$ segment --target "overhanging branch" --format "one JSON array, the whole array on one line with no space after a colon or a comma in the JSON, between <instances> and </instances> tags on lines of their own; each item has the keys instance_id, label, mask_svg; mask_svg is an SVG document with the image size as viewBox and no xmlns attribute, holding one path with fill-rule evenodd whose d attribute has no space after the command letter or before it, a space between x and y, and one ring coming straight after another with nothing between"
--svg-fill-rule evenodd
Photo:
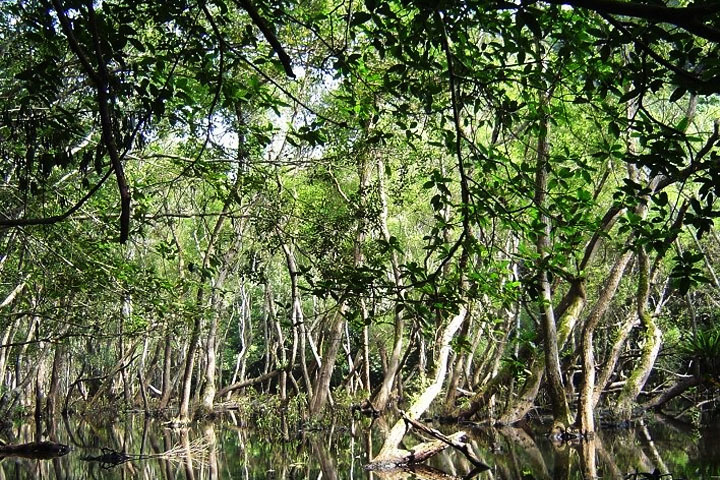
<instances>
[{"instance_id":1,"label":"overhanging branch","mask_svg":"<svg viewBox=\"0 0 720 480\"><path fill-rule=\"evenodd\" d=\"M292 62L289 56L277 38L271 27L268 24L255 7L250 0L235 0L235 3L247 12L253 22L260 30L275 52L278 56L282 64L287 75L292 78L296 78L292 68Z\"/></svg>"},{"instance_id":2,"label":"overhanging branch","mask_svg":"<svg viewBox=\"0 0 720 480\"><path fill-rule=\"evenodd\" d=\"M566 5L589 10L604 14L619 15L643 19L654 22L671 24L680 27L688 32L715 43L720 43L720 30L704 23L708 16L715 15L720 15L720 5L716 3L704 5L697 5L686 7L669 7L662 5L643 4L631 1L627 2L612 0L547 0L547 4Z\"/></svg>"}]
</instances>

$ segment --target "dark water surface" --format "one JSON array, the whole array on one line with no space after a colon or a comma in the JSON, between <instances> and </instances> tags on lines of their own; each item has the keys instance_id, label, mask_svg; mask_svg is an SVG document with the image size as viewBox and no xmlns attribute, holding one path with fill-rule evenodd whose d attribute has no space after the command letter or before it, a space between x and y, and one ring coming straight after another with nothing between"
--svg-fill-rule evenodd
<instances>
[{"instance_id":1,"label":"dark water surface","mask_svg":"<svg viewBox=\"0 0 720 480\"><path fill-rule=\"evenodd\" d=\"M44 460L18 457L6 457L0 460L0 480L11 479L280 479L441 479L464 478L473 468L462 455L449 450L433 458L430 467L412 472L369 473L362 468L368 461L368 450L378 451L381 438L377 426L370 427L367 421L347 421L312 431L287 427L290 441L283 441L279 421L269 420L259 427L247 427L238 417L229 416L211 423L198 424L186 429L168 429L159 421L145 419L140 415L110 422L75 418L58 420L54 433L45 427L38 437L32 423L15 426L13 443L51 440L70 445L72 450L62 457ZM720 429L699 430L657 419L631 430L603 431L594 441L581 444L556 445L541 435L520 428L470 430L471 443L480 458L491 467L473 478L479 479L578 479L590 477L616 479L720 479Z\"/></svg>"}]
</instances>

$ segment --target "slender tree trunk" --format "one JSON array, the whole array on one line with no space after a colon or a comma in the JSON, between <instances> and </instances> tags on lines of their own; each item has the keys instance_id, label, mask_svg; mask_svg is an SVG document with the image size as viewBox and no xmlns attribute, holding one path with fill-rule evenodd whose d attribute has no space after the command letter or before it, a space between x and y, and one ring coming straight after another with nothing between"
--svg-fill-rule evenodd
<instances>
[{"instance_id":1,"label":"slender tree trunk","mask_svg":"<svg viewBox=\"0 0 720 480\"><path fill-rule=\"evenodd\" d=\"M211 313L211 317L206 345L206 359L205 382L202 398L202 406L206 413L211 413L214 407L214 402L216 391L216 354L217 342L218 314L217 310ZM219 307L216 303L216 309Z\"/></svg>"},{"instance_id":2,"label":"slender tree trunk","mask_svg":"<svg viewBox=\"0 0 720 480\"><path fill-rule=\"evenodd\" d=\"M48 418L52 418L55 416L57 409L57 401L60 384L60 377L65 354L65 348L64 344L57 344L54 349L54 354L52 366L50 383L47 396L46 411Z\"/></svg>"},{"instance_id":3,"label":"slender tree trunk","mask_svg":"<svg viewBox=\"0 0 720 480\"><path fill-rule=\"evenodd\" d=\"M445 398L445 410L450 411L454 408L457 396L457 391L460 386L460 380L464 370L464 365L465 357L464 353L457 352L454 357L454 362L453 362ZM468 332L471 321L469 319L463 323L459 336L463 338L467 337Z\"/></svg>"},{"instance_id":4,"label":"slender tree trunk","mask_svg":"<svg viewBox=\"0 0 720 480\"><path fill-rule=\"evenodd\" d=\"M10 347L2 347L0 350L0 387L5 385L6 374L5 370L7 363L7 359L9 358L11 349ZM13 322L8 324L1 339L3 345L10 343L14 338L18 328L21 318L20 316Z\"/></svg>"},{"instance_id":5,"label":"slender tree trunk","mask_svg":"<svg viewBox=\"0 0 720 480\"><path fill-rule=\"evenodd\" d=\"M280 375L278 387L281 400L285 401L287 398L287 376L293 365L288 363L285 341L281 323L274 309L274 301L272 297L272 292L266 282L265 289L265 301L267 313L273 324L279 348L279 359L280 365L275 366L283 369ZM294 363L294 357L292 362Z\"/></svg>"},{"instance_id":6,"label":"slender tree trunk","mask_svg":"<svg viewBox=\"0 0 720 480\"><path fill-rule=\"evenodd\" d=\"M132 314L132 301L130 295L126 294L124 297L123 302L122 315L120 319L118 342L119 340L119 356L121 359L125 356L124 333L124 326L126 321L130 321ZM121 373L123 388L123 397L126 405L131 405L131 391L132 387L130 382L127 368L123 368L120 373Z\"/></svg>"},{"instance_id":7,"label":"slender tree trunk","mask_svg":"<svg viewBox=\"0 0 720 480\"><path fill-rule=\"evenodd\" d=\"M597 380L593 395L593 409L598 404L603 391L606 387L612 377L626 342L633 328L639 324L636 310L631 310L627 315L614 334L612 347L606 358Z\"/></svg>"},{"instance_id":8,"label":"slender tree trunk","mask_svg":"<svg viewBox=\"0 0 720 480\"><path fill-rule=\"evenodd\" d=\"M168 406L172 393L172 328L168 322L165 327L163 364L162 375L161 399L159 405L159 409L163 410Z\"/></svg>"},{"instance_id":9,"label":"slender tree trunk","mask_svg":"<svg viewBox=\"0 0 720 480\"><path fill-rule=\"evenodd\" d=\"M543 345L545 364L545 373L547 377L555 424L564 430L570 423L570 413L565 393L559 356L556 321L553 308L551 287L548 275L548 267L550 263L550 220L546 212L546 195L548 186L549 160L548 127L547 97L543 94L541 101L542 120L539 128L540 132L537 144L537 165L535 175L535 189L534 202L538 212L538 220L542 226L542 230L537 233L536 247L538 256L535 266L537 270L537 283L539 291L538 306L540 313L540 321L543 334Z\"/></svg>"},{"instance_id":10,"label":"slender tree trunk","mask_svg":"<svg viewBox=\"0 0 720 480\"><path fill-rule=\"evenodd\" d=\"M181 395L179 411L178 415L180 422L185 423L189 422L190 418L190 404L192 393L192 380L195 361L195 355L199 342L202 323L202 315L196 312L186 354L181 391Z\"/></svg>"},{"instance_id":11,"label":"slender tree trunk","mask_svg":"<svg viewBox=\"0 0 720 480\"><path fill-rule=\"evenodd\" d=\"M402 354L404 326L404 319L403 310L394 308L394 317L393 345L381 387L373 399L373 406L381 412L385 409L397 375ZM391 238L388 226L388 209L387 198L384 186L384 179L385 171L383 159L378 155L377 162L377 169L378 187L381 207L379 216L381 232L384 240L389 243ZM396 249L391 249L392 280L398 293L397 302L404 303L401 275Z\"/></svg>"},{"instance_id":12,"label":"slender tree trunk","mask_svg":"<svg viewBox=\"0 0 720 480\"><path fill-rule=\"evenodd\" d=\"M320 369L321 362L313 343L306 328L298 284L298 275L297 265L294 253L288 244L283 240L281 232L278 232L282 247L285 254L286 264L291 282L291 323L299 341L298 346L300 360L302 373L305 385L305 393L307 394L309 403L311 403L314 396L313 385L308 368L306 354L306 341L310 342L311 349ZM293 352L293 361L295 356Z\"/></svg>"},{"instance_id":13,"label":"slender tree trunk","mask_svg":"<svg viewBox=\"0 0 720 480\"><path fill-rule=\"evenodd\" d=\"M192 380L196 354L200 339L204 316L205 307L204 302L206 285L202 282L198 287L196 299L196 306L198 310L195 315L185 363L182 387L182 394L179 412L179 421L185 423L190 420L190 403L192 391ZM235 196L241 184L242 176L238 174L233 185L225 198L221 212L217 219L211 232L208 241L203 257L202 268L207 270L211 258L215 252L218 239L227 215L231 206L235 201ZM209 406L204 404L205 409L211 410L214 394L208 401ZM214 389L214 362L211 382ZM215 360L215 353L213 349L213 363ZM244 156L239 152L241 160ZM215 318L214 312L211 318Z\"/></svg>"},{"instance_id":14,"label":"slender tree trunk","mask_svg":"<svg viewBox=\"0 0 720 480\"><path fill-rule=\"evenodd\" d=\"M593 393L595 386L595 364L593 340L593 336L595 329L608 309L624 273L625 269L632 258L633 254L630 250L626 250L616 261L609 275L606 279L599 293L599 297L583 327L581 345L581 360L583 379L581 386L578 410L578 423L580 430L584 433L595 433Z\"/></svg>"}]
</instances>

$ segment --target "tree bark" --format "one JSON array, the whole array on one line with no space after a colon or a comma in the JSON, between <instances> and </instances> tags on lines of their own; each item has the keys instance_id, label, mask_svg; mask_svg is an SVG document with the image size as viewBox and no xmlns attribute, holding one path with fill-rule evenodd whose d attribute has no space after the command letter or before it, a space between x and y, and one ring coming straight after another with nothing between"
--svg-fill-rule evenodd
<instances>
[{"instance_id":1,"label":"tree bark","mask_svg":"<svg viewBox=\"0 0 720 480\"><path fill-rule=\"evenodd\" d=\"M326 342L326 348L322 360L322 364L319 370L310 407L310 412L311 416L316 416L321 413L328 401L330 384L337 354L342 340L344 322L345 322L343 315L344 302L341 301L332 317L332 321L328 333L328 338Z\"/></svg>"},{"instance_id":2,"label":"tree bark","mask_svg":"<svg viewBox=\"0 0 720 480\"><path fill-rule=\"evenodd\" d=\"M645 344L642 348L641 358L636 367L629 376L618 398L616 406L616 414L623 420L631 418L633 405L650 375L662 343L662 334L651 313L647 311L647 305L650 288L650 263L644 248L640 247L638 255L639 263L639 275L637 299L637 314L645 330L644 335Z\"/></svg>"},{"instance_id":3,"label":"tree bark","mask_svg":"<svg viewBox=\"0 0 720 480\"><path fill-rule=\"evenodd\" d=\"M306 355L306 329L300 296L297 265L294 254L292 250L282 237L282 233L278 231L278 235L280 239L282 248L285 255L287 269L291 282L291 316L290 318L293 329L300 342L294 342L294 347L299 343L299 353L301 368L309 403L311 403L314 395L313 388L308 369ZM294 349L291 358L291 363L294 363L295 354Z\"/></svg>"},{"instance_id":4,"label":"tree bark","mask_svg":"<svg viewBox=\"0 0 720 480\"><path fill-rule=\"evenodd\" d=\"M49 419L55 416L57 408L57 401L60 385L60 377L63 366L65 353L65 346L62 344L57 344L55 348L51 373L50 385L48 391L46 405L46 413Z\"/></svg>"},{"instance_id":5,"label":"tree bark","mask_svg":"<svg viewBox=\"0 0 720 480\"><path fill-rule=\"evenodd\" d=\"M641 407L646 410L650 409L654 409L658 410L667 403L673 399L681 395L689 389L702 384L703 382L703 378L697 375L693 375L679 380L671 387L642 405Z\"/></svg>"},{"instance_id":6,"label":"tree bark","mask_svg":"<svg viewBox=\"0 0 720 480\"><path fill-rule=\"evenodd\" d=\"M172 330L169 323L165 325L164 348L162 376L161 398L158 406L160 410L167 408L169 402L172 394Z\"/></svg>"},{"instance_id":7,"label":"tree bark","mask_svg":"<svg viewBox=\"0 0 720 480\"><path fill-rule=\"evenodd\" d=\"M543 333L543 347L545 363L545 372L549 386L549 392L553 409L554 423L564 430L571 422L569 408L565 394L560 363L556 322L553 306L552 292L548 274L548 270L550 262L550 234L551 224L550 219L546 212L546 196L548 187L549 157L548 131L549 125L547 107L549 94L543 93L540 102L541 117L537 145L537 161L535 175L535 186L534 203L538 213L538 220L543 229L537 233L536 248L538 256L535 265L537 272L537 286L539 293L537 301L540 314L541 329ZM538 68L542 69L541 62Z\"/></svg>"}]
</instances>

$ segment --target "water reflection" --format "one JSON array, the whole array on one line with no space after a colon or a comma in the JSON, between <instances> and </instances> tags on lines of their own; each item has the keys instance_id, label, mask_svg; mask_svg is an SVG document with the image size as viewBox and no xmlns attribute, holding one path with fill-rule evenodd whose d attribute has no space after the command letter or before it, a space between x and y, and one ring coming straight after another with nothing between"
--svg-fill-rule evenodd
<instances>
[{"instance_id":1,"label":"water reflection","mask_svg":"<svg viewBox=\"0 0 720 480\"><path fill-rule=\"evenodd\" d=\"M288 479L321 478L326 480L347 479L399 480L404 479L465 479L470 478L494 480L545 479L626 479L640 473L652 473L665 479L720 477L720 445L718 431L697 431L683 424L660 418L631 430L603 431L591 441L568 444L553 443L530 429L508 428L475 430L470 432L470 444L480 460L492 467L488 471L476 472L465 457L452 451L443 452L425 466L393 472L367 472L363 469L372 451L378 451L381 434L366 423L348 421L312 431L296 429L284 419L274 427L259 429L246 426L243 420L231 415L215 422L195 425L187 429L167 429L159 422L138 415L101 423L79 418L62 418L36 426L34 422L18 425L2 439L17 444L42 440L67 444L73 449L69 454L46 460L13 456L0 457L0 479L203 479Z\"/></svg>"}]
</instances>

